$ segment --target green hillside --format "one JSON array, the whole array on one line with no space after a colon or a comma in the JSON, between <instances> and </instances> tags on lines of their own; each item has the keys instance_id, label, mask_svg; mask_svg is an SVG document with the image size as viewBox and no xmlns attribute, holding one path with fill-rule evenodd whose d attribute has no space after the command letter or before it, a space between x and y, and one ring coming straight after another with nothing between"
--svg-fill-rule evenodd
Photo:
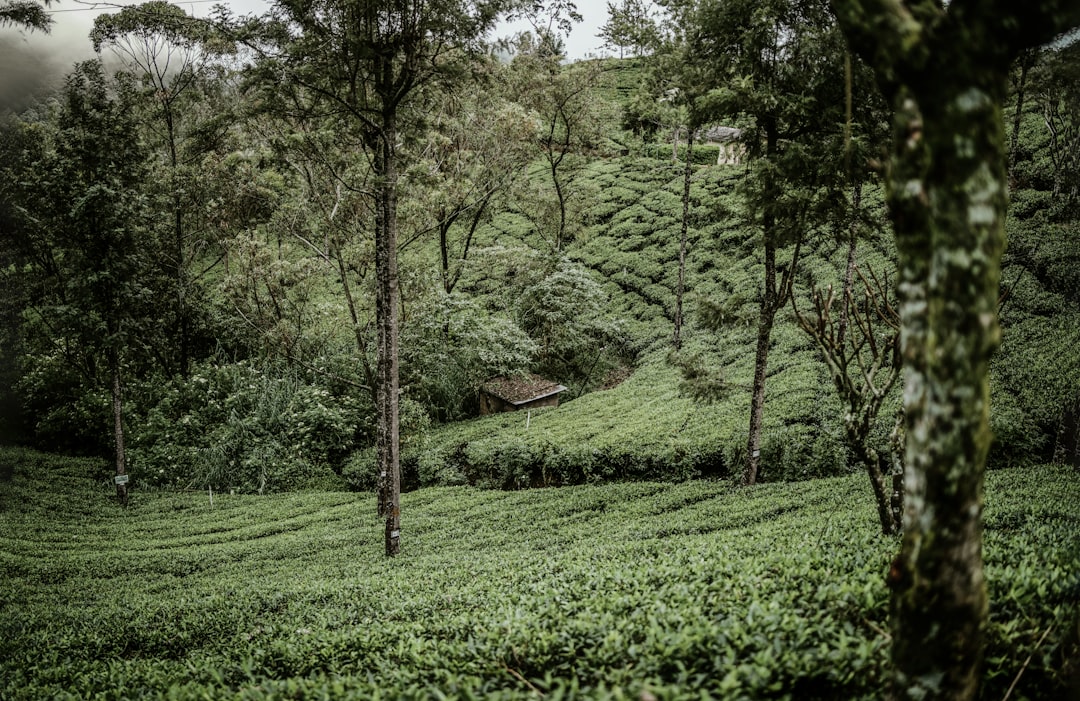
<instances>
[{"instance_id":1,"label":"green hillside","mask_svg":"<svg viewBox=\"0 0 1080 701\"><path fill-rule=\"evenodd\" d=\"M685 344L678 359L670 354L677 280L683 164L650 158L628 157L600 160L590 164L586 186L594 195L583 215L584 228L565 254L570 260L585 267L604 288L606 316L619 331L614 346L631 373L626 381L609 387L596 372L589 388L598 390L578 396L582 386L562 375L554 378L570 386L570 402L533 416L492 417L434 427L404 452L406 480L418 485L473 483L508 488L615 479L678 479L736 474L745 451L757 305L755 299L763 266L754 228L747 223L744 203L737 189L746 172L739 166L698 166L693 174L688 242ZM773 334L762 453L766 481L844 474L850 469L843 439L842 410L819 354L794 321L790 308L780 313ZM816 235L804 246L798 292L805 306L809 285L839 284L846 250L830 235ZM891 272L888 242L869 240L860 244L860 263L867 269ZM706 369L714 390L703 398L686 381L679 365L692 362ZM374 456L369 452L354 460L346 475L355 486L370 484ZM704 325L697 310L704 301L724 306L729 320L716 330ZM510 245L516 234L514 219L502 218L489 233L493 244ZM892 412L883 410L877 440L884 445L893 420Z\"/></svg>"},{"instance_id":2,"label":"green hillside","mask_svg":"<svg viewBox=\"0 0 1080 701\"><path fill-rule=\"evenodd\" d=\"M463 487L421 490L404 496L407 558L386 559L371 498L346 492L246 495L145 491L124 510L111 503L108 464L4 448L0 463L0 699L292 699L347 698L831 699L882 698L888 657L885 578L897 541L879 536L869 486L858 476L736 489L725 482L627 483L503 493ZM1061 699L1076 658L1077 573L1080 569L1080 517L1070 470L1048 466L990 472L987 491L986 550L991 606L984 698L1001 698L1015 678L1014 698Z\"/></svg>"}]
</instances>

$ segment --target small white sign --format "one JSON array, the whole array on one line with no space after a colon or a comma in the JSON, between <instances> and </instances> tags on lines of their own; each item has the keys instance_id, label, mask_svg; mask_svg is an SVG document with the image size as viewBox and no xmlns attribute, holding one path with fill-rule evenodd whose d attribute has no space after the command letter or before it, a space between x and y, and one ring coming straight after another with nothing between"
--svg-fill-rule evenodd
<instances>
[{"instance_id":1,"label":"small white sign","mask_svg":"<svg viewBox=\"0 0 1080 701\"><path fill-rule=\"evenodd\" d=\"M392 530L390 535L391 539L399 539L400 537L400 531L396 530Z\"/></svg>"},{"instance_id":2,"label":"small white sign","mask_svg":"<svg viewBox=\"0 0 1080 701\"><path fill-rule=\"evenodd\" d=\"M759 449L755 449L752 453L752 457L756 458L760 456L760 451Z\"/></svg>"},{"instance_id":3,"label":"small white sign","mask_svg":"<svg viewBox=\"0 0 1080 701\"><path fill-rule=\"evenodd\" d=\"M113 478L116 485L125 485L129 482L129 477L126 473L122 475L117 475Z\"/></svg>"}]
</instances>

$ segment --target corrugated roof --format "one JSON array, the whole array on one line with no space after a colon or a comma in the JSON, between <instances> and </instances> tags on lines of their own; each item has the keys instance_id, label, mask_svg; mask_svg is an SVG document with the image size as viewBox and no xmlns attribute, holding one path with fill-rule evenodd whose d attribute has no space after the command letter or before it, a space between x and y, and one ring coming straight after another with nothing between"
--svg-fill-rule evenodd
<instances>
[{"instance_id":1,"label":"corrugated roof","mask_svg":"<svg viewBox=\"0 0 1080 701\"><path fill-rule=\"evenodd\" d=\"M484 392L515 405L521 404L541 399L566 390L565 386L534 374L498 377L484 383L481 388Z\"/></svg>"}]
</instances>

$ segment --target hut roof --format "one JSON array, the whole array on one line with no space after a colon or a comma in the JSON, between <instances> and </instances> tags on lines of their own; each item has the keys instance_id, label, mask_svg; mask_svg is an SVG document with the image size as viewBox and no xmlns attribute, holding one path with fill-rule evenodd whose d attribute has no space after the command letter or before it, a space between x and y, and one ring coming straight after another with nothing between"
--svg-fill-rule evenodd
<instances>
[{"instance_id":1,"label":"hut roof","mask_svg":"<svg viewBox=\"0 0 1080 701\"><path fill-rule=\"evenodd\" d=\"M481 388L485 392L514 405L522 404L548 397L566 390L565 386L534 374L513 376L506 376L495 378L484 383Z\"/></svg>"}]
</instances>

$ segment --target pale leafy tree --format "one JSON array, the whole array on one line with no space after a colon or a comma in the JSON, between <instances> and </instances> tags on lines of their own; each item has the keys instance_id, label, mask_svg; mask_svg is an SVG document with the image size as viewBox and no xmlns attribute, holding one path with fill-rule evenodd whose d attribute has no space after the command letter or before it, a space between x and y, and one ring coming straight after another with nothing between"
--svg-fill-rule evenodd
<instances>
[{"instance_id":1,"label":"pale leafy tree","mask_svg":"<svg viewBox=\"0 0 1080 701\"><path fill-rule=\"evenodd\" d=\"M601 105L595 93L603 69L596 61L580 61L565 67L561 36L544 30L536 35L526 33L518 37L516 51L507 80L516 100L536 115L537 127L533 142L538 145L546 177L530 179L522 184L530 190L523 193L512 211L528 220L530 231L557 257L579 228L581 209L586 202L588 192L582 182L590 150L598 149L603 139Z\"/></svg>"},{"instance_id":2,"label":"pale leafy tree","mask_svg":"<svg viewBox=\"0 0 1080 701\"><path fill-rule=\"evenodd\" d=\"M598 37L604 40L604 47L618 50L620 59L625 57L627 51L637 57L648 53L655 48L660 39L660 34L656 21L658 13L656 7L646 0L621 0L617 3L610 0L607 3L607 21L601 28Z\"/></svg>"},{"instance_id":3,"label":"pale leafy tree","mask_svg":"<svg viewBox=\"0 0 1080 701\"><path fill-rule=\"evenodd\" d=\"M907 435L903 546L889 573L892 589L892 698L971 699L978 693L987 602L982 553L983 482L989 444L989 363L1000 339L997 310L1008 186L1002 104L1007 95L1010 64L1021 50L1044 43L1080 22L1080 5L1070 0L1017 3L979 0L831 0L850 46L870 64L893 110L894 143L887 181L887 198L899 254L901 345L904 368L904 405Z\"/></svg>"},{"instance_id":4,"label":"pale leafy tree","mask_svg":"<svg viewBox=\"0 0 1080 701\"><path fill-rule=\"evenodd\" d=\"M508 69L488 57L479 57L471 69L479 79L437 97L430 118L430 128L407 174L411 187L402 205L407 225L406 244L435 232L438 240L439 276L444 293L451 295L465 270L477 233L509 199L514 188L519 185L535 152L535 137L538 127L537 116L507 98L499 75Z\"/></svg>"},{"instance_id":5,"label":"pale leafy tree","mask_svg":"<svg viewBox=\"0 0 1080 701\"><path fill-rule=\"evenodd\" d=\"M168 248L175 291L175 336L178 347L177 369L182 377L187 377L191 358L191 313L189 300L192 284L188 270L193 253L188 222L190 204L186 195L194 186L182 176L183 150L192 127L184 104L196 92L212 57L213 37L206 24L187 15L182 9L163 0L153 0L140 5L127 7L116 13L99 15L90 34L95 51L100 52L108 46L125 62L156 105L158 120L150 128L163 146L167 156L167 185L170 216L171 244Z\"/></svg>"},{"instance_id":6,"label":"pale leafy tree","mask_svg":"<svg viewBox=\"0 0 1080 701\"><path fill-rule=\"evenodd\" d=\"M296 1L279 0L269 15L260 40L267 57L261 62L264 75L300 87L308 98L318 100L322 109L342 115L341 124L359 137L370 160L375 249L377 366L375 382L377 425L376 447L379 515L385 518L385 553L390 556L400 552L399 332L398 207L402 139L415 135L419 104L427 87L456 78L463 59L480 48L479 43L506 5L499 0L476 3L453 0L411 0L344 2L337 0Z\"/></svg>"}]
</instances>

